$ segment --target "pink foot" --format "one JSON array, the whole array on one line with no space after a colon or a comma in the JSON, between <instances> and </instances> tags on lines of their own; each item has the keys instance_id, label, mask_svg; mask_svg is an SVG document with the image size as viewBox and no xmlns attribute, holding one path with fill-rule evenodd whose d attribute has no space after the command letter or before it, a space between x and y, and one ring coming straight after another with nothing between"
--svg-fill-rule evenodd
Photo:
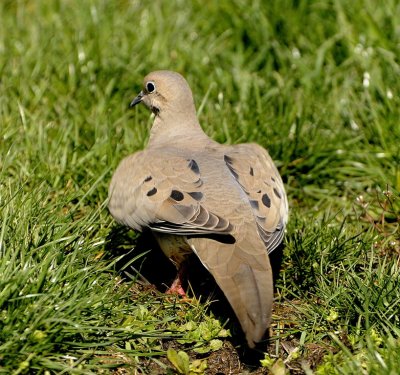
<instances>
[{"instance_id":1,"label":"pink foot","mask_svg":"<svg viewBox=\"0 0 400 375\"><path fill-rule=\"evenodd\" d=\"M168 294L178 294L183 297L186 297L186 294L182 286L181 280L177 277L172 284L168 289L166 292Z\"/></svg>"},{"instance_id":2,"label":"pink foot","mask_svg":"<svg viewBox=\"0 0 400 375\"><path fill-rule=\"evenodd\" d=\"M186 294L182 286L182 281L180 275L180 271L177 276L173 282L171 286L166 292L166 294L177 294L183 297L186 297Z\"/></svg>"}]
</instances>

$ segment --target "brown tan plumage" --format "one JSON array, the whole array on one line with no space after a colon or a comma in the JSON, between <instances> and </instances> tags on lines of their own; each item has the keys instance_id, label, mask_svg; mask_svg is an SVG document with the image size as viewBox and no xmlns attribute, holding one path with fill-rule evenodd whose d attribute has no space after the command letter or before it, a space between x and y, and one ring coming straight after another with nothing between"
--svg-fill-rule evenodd
<instances>
[{"instance_id":1,"label":"brown tan plumage","mask_svg":"<svg viewBox=\"0 0 400 375\"><path fill-rule=\"evenodd\" d=\"M268 254L276 248L282 240L288 214L287 200L282 181L278 172L266 150L256 144L222 145L210 139L201 128L197 118L191 91L185 79L177 73L166 71L157 71L145 76L143 89L130 106L143 102L156 114L147 148L123 159L112 179L109 192L109 210L117 221L139 231L150 228L167 256L179 267L188 252L194 252L215 279L238 317L250 347L261 339L270 323L273 294L272 274Z\"/></svg>"}]
</instances>

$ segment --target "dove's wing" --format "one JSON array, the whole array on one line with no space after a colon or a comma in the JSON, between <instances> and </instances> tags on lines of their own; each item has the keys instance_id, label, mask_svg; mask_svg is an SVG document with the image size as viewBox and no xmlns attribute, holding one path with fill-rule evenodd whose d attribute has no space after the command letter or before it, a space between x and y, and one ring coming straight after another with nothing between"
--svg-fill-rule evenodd
<instances>
[{"instance_id":1,"label":"dove's wing","mask_svg":"<svg viewBox=\"0 0 400 375\"><path fill-rule=\"evenodd\" d=\"M253 211L256 221L259 234L270 254L282 241L288 217L288 206L287 199L282 180L274 164L267 151L257 144L240 144L229 147L229 151L226 152L225 161L231 172L247 196Z\"/></svg>"},{"instance_id":2,"label":"dove's wing","mask_svg":"<svg viewBox=\"0 0 400 375\"><path fill-rule=\"evenodd\" d=\"M180 235L229 235L232 227L229 221L215 214L206 208L202 203L204 196L202 189L203 185L198 166L195 160L173 155L167 157L156 152L142 151L134 154L124 159L114 174L109 191L109 210L117 221L139 231L146 227L156 232Z\"/></svg>"}]
</instances>

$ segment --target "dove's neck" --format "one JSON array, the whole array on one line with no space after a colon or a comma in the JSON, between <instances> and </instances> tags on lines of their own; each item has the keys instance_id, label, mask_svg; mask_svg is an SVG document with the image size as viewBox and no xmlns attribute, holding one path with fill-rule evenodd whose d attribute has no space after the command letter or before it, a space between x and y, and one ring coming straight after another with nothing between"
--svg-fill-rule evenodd
<instances>
[{"instance_id":1,"label":"dove's neck","mask_svg":"<svg viewBox=\"0 0 400 375\"><path fill-rule=\"evenodd\" d=\"M202 129L198 121L194 108L192 112L164 111L160 112L155 118L150 134L149 142L148 146L158 146L164 144L171 145L181 143L190 145L193 140L209 139Z\"/></svg>"}]
</instances>

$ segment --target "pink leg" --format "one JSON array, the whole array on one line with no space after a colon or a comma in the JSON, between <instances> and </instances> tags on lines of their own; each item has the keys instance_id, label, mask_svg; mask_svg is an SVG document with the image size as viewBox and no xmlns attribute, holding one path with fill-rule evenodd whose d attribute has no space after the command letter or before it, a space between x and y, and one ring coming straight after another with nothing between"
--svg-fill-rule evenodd
<instances>
[{"instance_id":1,"label":"pink leg","mask_svg":"<svg viewBox=\"0 0 400 375\"><path fill-rule=\"evenodd\" d=\"M166 292L168 294L177 294L183 297L186 297L186 294L182 286L183 276L185 272L184 273L184 268L185 267L181 266L178 272L176 277L173 282L171 286Z\"/></svg>"}]
</instances>

